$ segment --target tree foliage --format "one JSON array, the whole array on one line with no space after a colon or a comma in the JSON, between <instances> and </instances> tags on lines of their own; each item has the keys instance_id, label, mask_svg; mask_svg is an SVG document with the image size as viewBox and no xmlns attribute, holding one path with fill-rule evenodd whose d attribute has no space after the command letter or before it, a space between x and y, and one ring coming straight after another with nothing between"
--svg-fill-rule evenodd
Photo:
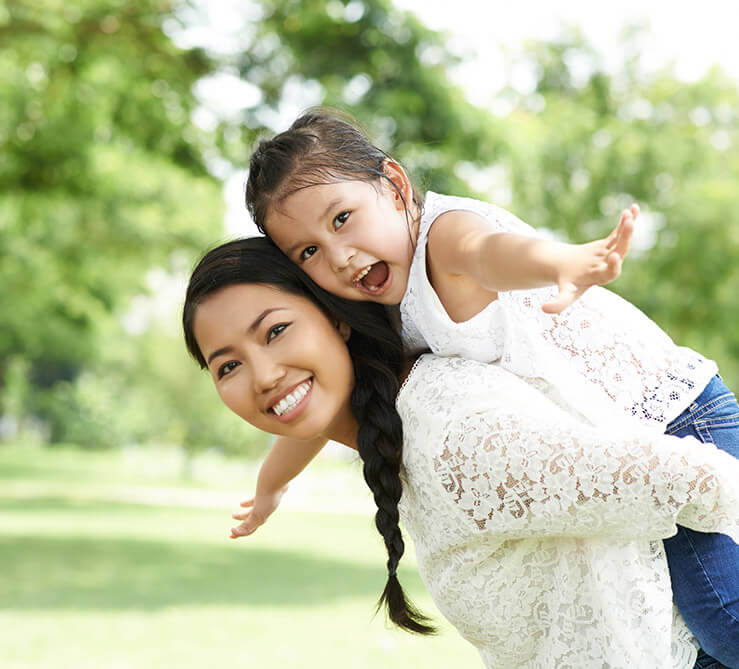
<instances>
[{"instance_id":1,"label":"tree foliage","mask_svg":"<svg viewBox=\"0 0 739 669\"><path fill-rule=\"evenodd\" d=\"M581 241L603 234L616 222L620 209L636 200L645 214L636 231L646 235L624 267L623 277L613 286L665 328L678 343L695 348L718 361L723 373L735 388L739 383L739 333L734 325L739 305L739 161L739 91L736 83L716 66L697 82L679 82L670 67L648 74L639 69L639 41L650 36L635 30L625 44L625 52L634 54L617 74L605 71L596 49L575 32L563 35L560 41L532 45L525 57L536 72L536 89L523 94L508 90L514 110L509 119L504 163L510 178L514 209L532 224L563 232L570 239Z\"/></svg>"},{"instance_id":2,"label":"tree foliage","mask_svg":"<svg viewBox=\"0 0 739 669\"><path fill-rule=\"evenodd\" d=\"M52 388L61 381L72 382L83 369L92 369L106 343L104 334L133 296L143 288L147 269L155 265L169 265L171 256L184 249L192 253L221 234L223 209L220 184L206 172L199 134L189 120L195 104L191 91L193 82L212 67L202 51L177 49L160 27L171 11L168 3L157 0L123 3L112 0L84 0L80 2L13 0L0 9L0 89L4 98L0 113L0 282L4 293L0 334L0 384L12 359L25 359L32 385L37 389ZM43 412L41 400L31 409Z\"/></svg>"},{"instance_id":3,"label":"tree foliage","mask_svg":"<svg viewBox=\"0 0 739 669\"><path fill-rule=\"evenodd\" d=\"M636 199L645 211L642 236L615 287L664 327L676 340L717 359L730 385L739 386L739 335L734 325L739 289L738 86L717 68L695 83L679 82L670 68L648 75L639 68L640 31L624 39L624 67L616 73L605 69L596 48L574 30L556 41L532 44L519 56L535 75L531 90L505 89L499 95L511 111L506 116L472 105L452 79L455 62L443 36L386 0L252 0L230 4L159 0L8 0L0 9L0 279L3 290L0 337L0 413L42 418L53 437L99 446L133 441L180 441L191 449L214 443L237 449L264 443L235 419L229 422L207 382L185 355L178 333L154 320L150 330L136 334L122 330L121 319L136 294L147 293L148 270L183 271L198 252L223 239L221 187L210 173L227 165L244 169L257 137L283 129L306 105L321 104L344 108L363 122L372 138L406 166L420 186L451 194L483 197L512 210L523 219L575 241L596 238L614 225L620 209ZM252 93L236 114L210 102L214 123L191 122L201 111L192 91L205 76L238 79ZM200 48L192 38L215 11L232 11L232 28Z\"/></svg>"}]
</instances>

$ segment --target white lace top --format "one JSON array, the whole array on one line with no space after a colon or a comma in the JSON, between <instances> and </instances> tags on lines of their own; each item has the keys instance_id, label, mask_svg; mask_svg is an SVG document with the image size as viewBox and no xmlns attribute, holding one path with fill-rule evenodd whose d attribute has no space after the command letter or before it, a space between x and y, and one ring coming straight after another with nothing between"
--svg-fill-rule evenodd
<instances>
[{"instance_id":1,"label":"white lace top","mask_svg":"<svg viewBox=\"0 0 739 669\"><path fill-rule=\"evenodd\" d=\"M471 319L458 323L451 320L429 282L426 270L426 243L429 229L438 216L449 210L469 210L485 218L493 230L534 236L534 229L504 210L476 200L441 195L429 192L426 196L417 245L406 292L400 307L404 344L411 353L428 350L443 356L458 356L484 362L500 361L502 366L520 376L542 378L575 410L599 425L623 420L624 415L635 418L643 426L652 426L660 432L697 397L717 370L716 364L690 349L676 346L666 333L634 306L606 289L595 286L561 314L554 316L541 312L541 306L557 293L556 287L529 290L500 292L499 297Z\"/></svg>"},{"instance_id":2,"label":"white lace top","mask_svg":"<svg viewBox=\"0 0 739 669\"><path fill-rule=\"evenodd\" d=\"M420 572L440 611L478 649L487 667L506 669L691 669L696 659L695 641L673 606L670 580L661 540L675 533L675 522L700 531L723 532L739 542L739 461L711 445L642 430L628 438L593 427L557 405L528 383L494 364L426 355L420 358L398 395L397 407L404 424L402 523L415 544Z\"/></svg>"}]
</instances>

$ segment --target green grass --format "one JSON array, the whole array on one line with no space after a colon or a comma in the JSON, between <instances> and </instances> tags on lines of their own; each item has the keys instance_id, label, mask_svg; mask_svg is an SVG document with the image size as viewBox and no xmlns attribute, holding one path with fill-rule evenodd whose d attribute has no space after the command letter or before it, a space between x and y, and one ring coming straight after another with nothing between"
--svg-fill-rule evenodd
<instances>
[{"instance_id":1,"label":"green grass","mask_svg":"<svg viewBox=\"0 0 739 669\"><path fill-rule=\"evenodd\" d=\"M150 495L153 478L127 468L118 453L84 453L71 449L53 451L0 446L0 665L3 669L38 668L110 669L162 667L219 669L228 667L385 669L479 667L478 654L447 625L433 606L416 570L411 550L403 560L400 576L415 602L441 625L442 635L432 639L415 637L386 627L382 615L373 618L373 606L384 584L384 554L369 515L282 509L252 537L233 542L227 538L231 508L202 508L196 504L166 506L136 503L137 490ZM212 482L180 484L158 455L137 454L136 470L145 462L157 481L157 490L179 500L191 493L212 491ZM336 465L318 464L305 474L316 482L336 480ZM354 467L344 464L341 469L349 476L359 476ZM248 492L254 481L247 481L242 492Z\"/></svg>"}]
</instances>

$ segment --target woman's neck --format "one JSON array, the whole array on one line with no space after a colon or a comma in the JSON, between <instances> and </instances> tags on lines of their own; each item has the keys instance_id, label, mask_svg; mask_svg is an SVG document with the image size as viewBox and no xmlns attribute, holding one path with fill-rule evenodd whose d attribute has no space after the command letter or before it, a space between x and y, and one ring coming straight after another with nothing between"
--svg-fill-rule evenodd
<instances>
[{"instance_id":1,"label":"woman's neck","mask_svg":"<svg viewBox=\"0 0 739 669\"><path fill-rule=\"evenodd\" d=\"M357 445L358 423L354 416L349 402L346 403L339 415L326 433L326 437L331 440L341 443L357 451Z\"/></svg>"}]
</instances>

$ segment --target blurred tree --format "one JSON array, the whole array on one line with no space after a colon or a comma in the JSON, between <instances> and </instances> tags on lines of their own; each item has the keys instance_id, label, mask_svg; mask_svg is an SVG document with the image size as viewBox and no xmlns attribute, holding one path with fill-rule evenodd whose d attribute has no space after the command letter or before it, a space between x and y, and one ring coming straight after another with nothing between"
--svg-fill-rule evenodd
<instances>
[{"instance_id":1,"label":"blurred tree","mask_svg":"<svg viewBox=\"0 0 739 669\"><path fill-rule=\"evenodd\" d=\"M425 27L415 15L396 9L390 0L260 0L251 3L252 15L246 27L240 27L231 57L222 66L259 90L256 100L237 117L221 126L222 148L232 163L243 166L257 136L285 128L285 109L296 111L314 103L347 109L366 126L371 137L406 165L419 183L443 192L470 193L470 187L456 170L461 160L486 165L500 153L502 128L486 111L468 103L461 88L452 83L447 70L457 62L446 47L444 36Z\"/></svg>"},{"instance_id":2,"label":"blurred tree","mask_svg":"<svg viewBox=\"0 0 739 669\"><path fill-rule=\"evenodd\" d=\"M605 70L596 48L575 31L565 32L560 41L532 44L524 57L536 75L536 86L529 92L504 91L515 111L507 118L505 166L510 177L514 211L534 225L561 231L570 239L580 241L604 234L616 221L621 209L636 200L646 214L638 225L635 250L615 288L663 326L676 341L716 359L730 384L739 388L739 332L734 325L739 306L739 152L739 91L736 83L716 67L695 83L679 82L670 67L648 75L639 66L640 45L651 35L631 27L624 35L625 68L614 74Z\"/></svg>"},{"instance_id":3,"label":"blurred tree","mask_svg":"<svg viewBox=\"0 0 739 669\"><path fill-rule=\"evenodd\" d=\"M58 418L59 440L87 447L111 447L128 444L152 443L181 445L186 456L190 456L206 448L216 448L227 455L258 456L266 447L271 438L225 409L208 375L183 353L184 346L179 331L172 332L168 320L156 320L140 333L127 333L115 326L105 333L106 345L95 368L86 369L73 380L59 382L45 398L48 413ZM186 467L190 461L189 457L184 460Z\"/></svg>"},{"instance_id":4,"label":"blurred tree","mask_svg":"<svg viewBox=\"0 0 739 669\"><path fill-rule=\"evenodd\" d=\"M155 329L127 339L115 325L131 296L143 291L146 269L156 265L175 271L189 253L221 238L221 188L206 170L219 171L225 162L244 168L255 139L284 128L301 109L315 103L345 108L362 121L379 144L402 162L425 189L490 198L536 226L550 228L575 241L595 237L612 226L622 207L637 199L647 215L642 229L654 237L639 244L615 288L644 309L679 341L717 359L732 385L739 386L739 334L732 325L739 291L738 160L738 87L717 69L695 84L680 83L669 69L647 77L639 68L640 31L632 29L624 40L625 68L616 74L605 70L597 50L574 31L550 43L533 44L523 58L536 76L531 90L506 89L499 97L513 111L503 118L470 104L449 75L455 62L442 36L385 0L251 0L229 3L110 0L6 0L0 11L0 233L0 282L4 289L0 333L0 379L7 379L6 409L33 398L52 420L56 436L95 443L174 438L189 444L236 444L250 435L230 436L193 419L193 414L211 415L190 376L198 373L171 338ZM208 82L241 84L248 94L239 105L234 87L219 101L203 101L210 111L198 108L191 91ZM232 13L207 50L194 47L215 11ZM499 186L491 191L478 177L492 174Z\"/></svg>"},{"instance_id":5,"label":"blurred tree","mask_svg":"<svg viewBox=\"0 0 739 669\"><path fill-rule=\"evenodd\" d=\"M222 200L220 184L207 173L200 134L189 119L196 103L191 92L192 83L212 67L202 51L177 49L160 27L174 9L164 0L82 0L72 3L55 0L11 0L0 6L0 180L0 284L3 288L0 335L0 380L13 359L26 361L32 386L40 390L75 378L83 367L91 370L105 341L102 336L112 319L143 286L146 270L153 265L169 265L171 255L181 249L199 249L222 234Z\"/></svg>"}]
</instances>

